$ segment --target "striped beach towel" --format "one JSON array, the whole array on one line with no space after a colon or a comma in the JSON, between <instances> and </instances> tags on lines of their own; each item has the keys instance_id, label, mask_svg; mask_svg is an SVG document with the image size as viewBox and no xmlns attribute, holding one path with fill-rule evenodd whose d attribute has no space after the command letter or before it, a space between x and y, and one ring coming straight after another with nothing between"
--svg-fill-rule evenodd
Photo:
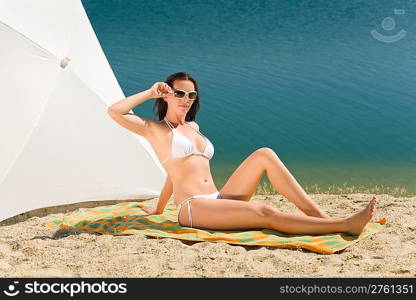
<instances>
[{"instance_id":1,"label":"striped beach towel","mask_svg":"<svg viewBox=\"0 0 416 300\"><path fill-rule=\"evenodd\" d=\"M267 246L279 248L303 248L317 253L330 254L340 251L381 230L385 227L386 222L385 218L372 223L368 223L362 233L358 237L343 233L335 233L320 235L291 235L268 229L258 230L221 230L221 231L184 227L178 225L176 209L167 207L162 215L149 215L141 209L146 205L139 202L124 202L118 204L93 208L81 213L75 213L62 219L57 219L45 225L50 228L75 228L103 234L117 235L136 234L143 234L148 236L166 238L174 238L183 240L196 241L225 242L230 244L250 246Z\"/></svg>"}]
</instances>

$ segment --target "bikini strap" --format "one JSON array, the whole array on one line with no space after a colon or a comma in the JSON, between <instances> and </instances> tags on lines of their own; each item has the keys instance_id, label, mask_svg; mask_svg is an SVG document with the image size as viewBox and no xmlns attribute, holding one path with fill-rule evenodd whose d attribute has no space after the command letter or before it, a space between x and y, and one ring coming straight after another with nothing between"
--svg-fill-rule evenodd
<instances>
[{"instance_id":1,"label":"bikini strap","mask_svg":"<svg viewBox=\"0 0 416 300\"><path fill-rule=\"evenodd\" d=\"M165 123L169 126L172 130L175 129L168 119L164 118Z\"/></svg>"},{"instance_id":2,"label":"bikini strap","mask_svg":"<svg viewBox=\"0 0 416 300\"><path fill-rule=\"evenodd\" d=\"M198 131L198 130L191 125L190 122L186 122L188 125L189 126L195 130Z\"/></svg>"},{"instance_id":3,"label":"bikini strap","mask_svg":"<svg viewBox=\"0 0 416 300\"><path fill-rule=\"evenodd\" d=\"M188 122L186 122L188 125L189 126L193 129L203 137L206 139L206 138L199 130L195 128Z\"/></svg>"}]
</instances>

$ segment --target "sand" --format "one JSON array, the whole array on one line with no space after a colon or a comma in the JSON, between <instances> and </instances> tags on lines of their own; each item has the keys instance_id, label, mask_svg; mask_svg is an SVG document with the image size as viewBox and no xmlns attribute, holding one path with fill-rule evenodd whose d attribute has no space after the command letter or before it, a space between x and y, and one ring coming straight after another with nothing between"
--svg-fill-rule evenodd
<instances>
[{"instance_id":1,"label":"sand","mask_svg":"<svg viewBox=\"0 0 416 300\"><path fill-rule=\"evenodd\" d=\"M200 277L214 277L218 278L237 277L416 277L416 197L404 198L395 198L386 194L380 195L373 220L387 218L387 224L384 230L373 235L338 253L328 255L320 254L300 249L296 250L266 247L238 246L224 243L180 241L175 239L147 237L141 234L120 236L102 235L78 230L48 229L44 224L75 212L86 211L87 203L40 210L33 216L27 214L3 223L7 225L0 226L0 277ZM364 207L373 195L362 194L336 195L314 195L310 195L331 217L342 217L353 213ZM280 194L271 196L261 195L254 196L251 201L267 203L284 211L302 214L294 205ZM101 206L125 201L97 202L92 206ZM158 198L143 201L151 205L156 205ZM174 207L172 198L167 206Z\"/></svg>"}]
</instances>

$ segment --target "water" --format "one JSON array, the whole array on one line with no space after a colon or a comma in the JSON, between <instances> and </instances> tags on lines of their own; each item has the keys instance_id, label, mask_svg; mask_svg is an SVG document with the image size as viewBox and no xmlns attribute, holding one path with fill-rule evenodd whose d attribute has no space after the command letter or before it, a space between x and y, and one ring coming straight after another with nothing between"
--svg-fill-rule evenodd
<instances>
[{"instance_id":1,"label":"water","mask_svg":"<svg viewBox=\"0 0 416 300\"><path fill-rule=\"evenodd\" d=\"M218 189L246 157L258 148L267 147L272 148L303 187L317 185L322 192L331 186L340 186L405 188L408 196L416 194L416 82L415 1L359 1L355 0L335 1L273 1L212 1L198 0L190 1L82 0L101 45L126 96L142 91L173 72L186 71L193 75L200 83L201 107L196 119L202 132L209 137L215 147L215 154L211 161L211 170ZM152 111L153 99L134 109L135 114L156 119ZM372 36L371 29L387 37L405 30L405 36L397 41L388 43ZM265 174L261 182L267 182Z\"/></svg>"}]
</instances>

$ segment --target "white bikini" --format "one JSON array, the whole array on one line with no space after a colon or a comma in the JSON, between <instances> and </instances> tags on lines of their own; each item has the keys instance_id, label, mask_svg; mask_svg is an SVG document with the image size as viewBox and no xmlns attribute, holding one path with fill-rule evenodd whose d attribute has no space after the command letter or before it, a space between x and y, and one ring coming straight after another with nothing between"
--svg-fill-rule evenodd
<instances>
[{"instance_id":1,"label":"white bikini","mask_svg":"<svg viewBox=\"0 0 416 300\"><path fill-rule=\"evenodd\" d=\"M164 120L167 125L172 129L172 134L171 157L169 157L162 162L162 166L172 157L183 157L191 155L200 155L205 157L210 160L214 153L214 147L210 141L198 130L196 129L187 122L185 123L198 132L202 136L204 137L206 142L205 147L203 152L197 151L195 147L191 141L177 130L174 127L169 120L165 116ZM179 221L180 210L185 203L188 207L188 214L190 222L190 227L192 227L192 219L190 201L195 198L218 199L222 199L220 194L218 191L211 194L195 195L188 198L180 203L177 208L178 214L178 221L180 225L183 226Z\"/></svg>"},{"instance_id":2,"label":"white bikini","mask_svg":"<svg viewBox=\"0 0 416 300\"><path fill-rule=\"evenodd\" d=\"M209 159L211 159L214 153L214 148L211 142L198 130L193 127L187 122L185 123L198 132L202 136L205 138L206 142L204 152L200 152L196 150L192 142L185 136L178 131L171 123L168 119L164 118L164 120L171 129L172 131L171 157L169 157L162 162L162 165L166 163L170 158L175 157L182 157L192 155L199 155L207 157Z\"/></svg>"}]
</instances>

